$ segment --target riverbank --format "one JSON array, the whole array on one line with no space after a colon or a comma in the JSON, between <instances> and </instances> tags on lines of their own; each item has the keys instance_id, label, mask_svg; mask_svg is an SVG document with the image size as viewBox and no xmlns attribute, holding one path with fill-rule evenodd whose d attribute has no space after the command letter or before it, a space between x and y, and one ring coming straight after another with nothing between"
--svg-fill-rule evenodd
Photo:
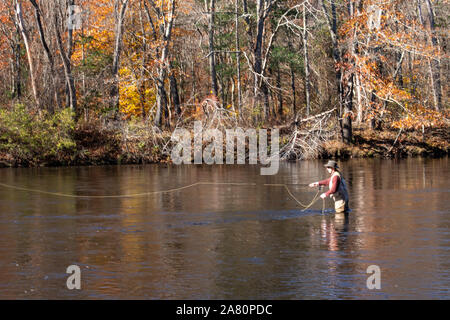
<instances>
[{"instance_id":1,"label":"riverbank","mask_svg":"<svg viewBox=\"0 0 450 320\"><path fill-rule=\"evenodd\" d=\"M402 158L407 157L441 157L449 155L450 143L450 128L446 127L442 128L426 129L423 132L419 131L406 131L395 129L372 130L366 127L354 128L354 141L352 145L347 145L338 139L329 141L323 144L323 150L320 155L321 158L387 158L398 157Z\"/></svg>"},{"instance_id":2,"label":"riverbank","mask_svg":"<svg viewBox=\"0 0 450 320\"><path fill-rule=\"evenodd\" d=\"M92 126L84 126L73 132L75 148L71 149L62 149L53 154L36 153L32 156L23 154L14 154L1 149L0 154L0 167L66 166L93 165L146 164L153 163L166 163L171 161L168 150L170 137L170 132L159 132L150 137L151 133L144 131L137 135L121 132L109 129L100 130ZM338 159L359 158L426 157L441 157L449 155L450 143L450 134L448 128L428 129L424 132L408 131L389 130L375 131L365 128L354 128L354 141L353 145L346 145L338 139L324 142L318 157L323 159L332 158Z\"/></svg>"},{"instance_id":3,"label":"riverbank","mask_svg":"<svg viewBox=\"0 0 450 320\"><path fill-rule=\"evenodd\" d=\"M44 112L31 112L23 105L17 105L12 110L0 109L0 167L72 166L164 163L169 162L173 145L171 138L173 129L161 130L155 127L152 122L140 119L114 120L100 117L75 121L71 112L66 109L51 115ZM317 133L306 121L300 122L301 127L295 124L280 126L280 150L295 150L288 155L281 152L283 158L292 159L329 158L357 158L376 157L381 158L419 156L441 157L448 155L450 147L450 129L448 125L435 128L427 128L422 131L399 130L387 127L382 130L372 130L367 127L354 127L353 132L353 143L348 145L341 142L339 131L331 126L326 135L320 134L311 138L310 133ZM185 128L189 128L190 123L184 123Z\"/></svg>"}]
</instances>

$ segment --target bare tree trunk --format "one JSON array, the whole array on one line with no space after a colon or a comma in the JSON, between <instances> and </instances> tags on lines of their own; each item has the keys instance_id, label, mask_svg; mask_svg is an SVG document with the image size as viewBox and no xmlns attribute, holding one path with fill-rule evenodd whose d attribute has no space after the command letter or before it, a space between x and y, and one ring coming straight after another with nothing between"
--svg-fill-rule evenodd
<instances>
[{"instance_id":1,"label":"bare tree trunk","mask_svg":"<svg viewBox=\"0 0 450 320\"><path fill-rule=\"evenodd\" d=\"M157 108L154 122L157 127L161 127L162 123L162 113L168 114L167 105L167 96L166 91L164 85L167 75L167 62L169 51L169 44L172 32L173 25L175 17L175 8L176 4L175 0L170 0L169 6L170 10L169 14L168 19L160 29L162 34L163 46L161 53L158 69L157 82ZM160 18L165 14L161 11L152 0L148 0L150 2ZM166 124L168 124L168 120L166 117Z\"/></svg>"},{"instance_id":2,"label":"bare tree trunk","mask_svg":"<svg viewBox=\"0 0 450 320\"><path fill-rule=\"evenodd\" d=\"M164 81L166 77L166 73L164 68L160 68L158 72L157 81L157 95L156 99L157 105L157 109L155 117L155 124L156 126L161 127L162 123L162 113L167 114L167 111L166 111L168 103L167 98L167 94L164 85Z\"/></svg>"},{"instance_id":3,"label":"bare tree trunk","mask_svg":"<svg viewBox=\"0 0 450 320\"><path fill-rule=\"evenodd\" d=\"M281 79L281 72L279 64L277 67L277 87L278 91L277 95L278 101L278 113L280 117L281 119L283 115L283 99L281 86L282 88Z\"/></svg>"},{"instance_id":4,"label":"bare tree trunk","mask_svg":"<svg viewBox=\"0 0 450 320\"><path fill-rule=\"evenodd\" d=\"M50 66L50 70L52 79L52 84L56 106L58 109L60 106L60 102L57 87L56 78L57 80L54 63L54 59L52 54L47 43L42 24L41 17L41 12L39 6L35 0L30 0L34 8L35 13L35 17L38 27L39 34L40 40ZM50 112L53 113L54 111L54 106L50 104L48 107Z\"/></svg>"},{"instance_id":5,"label":"bare tree trunk","mask_svg":"<svg viewBox=\"0 0 450 320\"><path fill-rule=\"evenodd\" d=\"M352 124L353 101L354 91L354 73L352 65L353 65L353 58L355 54L355 43L354 39L351 39L348 50L349 50L350 56L349 58L345 58L345 64L350 65L350 70L346 69L344 71L342 74L343 78L343 82L342 86L344 90L342 91L343 96L344 112L342 116L343 118L343 141L347 144L351 144L353 135ZM348 2L348 9L350 17L353 18L355 13L354 1L350 0Z\"/></svg>"},{"instance_id":6,"label":"bare tree trunk","mask_svg":"<svg viewBox=\"0 0 450 320\"><path fill-rule=\"evenodd\" d=\"M357 110L357 123L360 124L362 123L363 117L362 99L361 96L361 87L359 75L355 75L355 81L357 97L357 103L358 101Z\"/></svg>"},{"instance_id":7,"label":"bare tree trunk","mask_svg":"<svg viewBox=\"0 0 450 320\"><path fill-rule=\"evenodd\" d=\"M334 0L330 0L331 10L331 18L323 1L321 0L322 9L326 18L332 42L333 52L333 58L337 68L336 77L338 90L339 104L339 121L341 128L341 133L343 141L348 144L352 142L352 122L351 118L353 99L354 76L352 70L341 69L343 68L338 66L342 61L342 54L339 49L338 44L337 22L336 1ZM349 14L353 16L353 1L349 1ZM353 54L353 41L350 50ZM353 61L346 61L350 65Z\"/></svg>"},{"instance_id":8,"label":"bare tree trunk","mask_svg":"<svg viewBox=\"0 0 450 320\"><path fill-rule=\"evenodd\" d=\"M343 141L349 145L352 141L352 121L351 114L353 107L353 101L354 79L354 73L346 74L345 84L343 102L344 100L344 114L342 115L343 119Z\"/></svg>"},{"instance_id":9,"label":"bare tree trunk","mask_svg":"<svg viewBox=\"0 0 450 320\"><path fill-rule=\"evenodd\" d=\"M118 75L120 64L120 58L122 46L123 25L128 3L129 0L116 0L115 9L116 23L115 38L115 42L113 58L112 73L114 83L111 92L111 100L116 113L116 115L119 111L120 100L119 91L119 75Z\"/></svg>"},{"instance_id":10,"label":"bare tree trunk","mask_svg":"<svg viewBox=\"0 0 450 320\"><path fill-rule=\"evenodd\" d=\"M291 84L290 82L292 93L292 100L293 112L293 116L295 117L297 112L296 99L295 77L295 72L293 63L292 62L289 64L290 72L290 78ZM292 52L293 49L291 40L288 37L288 47L291 52Z\"/></svg>"},{"instance_id":11,"label":"bare tree trunk","mask_svg":"<svg viewBox=\"0 0 450 320\"><path fill-rule=\"evenodd\" d=\"M235 21L235 29L236 37L235 35L236 51L236 55L237 63L236 61L237 75L237 110L239 117L241 114L241 78L240 57L240 49L239 28L239 0L235 0L235 10L236 14Z\"/></svg>"},{"instance_id":12,"label":"bare tree trunk","mask_svg":"<svg viewBox=\"0 0 450 320\"><path fill-rule=\"evenodd\" d=\"M442 94L441 81L440 62L438 58L434 58L430 64L430 72L431 74L433 91L435 107L436 111L440 111L442 108ZM426 0L427 7L428 11L429 21L431 33L431 40L433 47L438 48L437 38L435 34L435 21L434 16L435 16L432 4L430 0Z\"/></svg>"},{"instance_id":13,"label":"bare tree trunk","mask_svg":"<svg viewBox=\"0 0 450 320\"><path fill-rule=\"evenodd\" d=\"M145 94L146 90L146 86L144 77L147 63L147 45L145 28L142 15L142 1L140 1L139 19L141 28L142 36L143 34L142 55L141 60L142 66L140 72L139 78L137 82L137 86L139 89L141 109L142 119L146 119L146 112L145 105L146 99Z\"/></svg>"},{"instance_id":14,"label":"bare tree trunk","mask_svg":"<svg viewBox=\"0 0 450 320\"><path fill-rule=\"evenodd\" d=\"M72 28L68 28L67 31L67 56L70 62L72 57L73 49L73 32ZM72 17L74 13L73 10L72 6L76 5L74 0L67 0L67 2L68 8L67 6L69 17L69 21L73 21ZM66 93L66 105L69 106L71 105L70 98L70 82L66 81L66 87L65 85ZM61 19L64 20L64 18Z\"/></svg>"},{"instance_id":15,"label":"bare tree trunk","mask_svg":"<svg viewBox=\"0 0 450 320\"><path fill-rule=\"evenodd\" d=\"M234 79L231 79L231 102L232 110L235 111L236 111L236 97L235 99L236 93L236 85Z\"/></svg>"},{"instance_id":16,"label":"bare tree trunk","mask_svg":"<svg viewBox=\"0 0 450 320\"><path fill-rule=\"evenodd\" d=\"M331 18L326 7L323 1L324 0L320 0L321 7L327 22L327 24L332 43L332 56L336 67L339 64L341 59L338 45L337 32L337 24L336 5L334 0L330 0L331 8ZM339 122L341 129L341 135L342 133L342 119L341 121L343 103L342 98L342 91L341 72L341 68L336 68L336 80L338 93L339 105Z\"/></svg>"},{"instance_id":17,"label":"bare tree trunk","mask_svg":"<svg viewBox=\"0 0 450 320\"><path fill-rule=\"evenodd\" d=\"M372 114L372 118L370 120L370 128L373 130L381 130L381 121L378 121L374 114L373 116ZM376 97L374 89L371 93L371 102L372 104L376 103L377 98Z\"/></svg>"},{"instance_id":18,"label":"bare tree trunk","mask_svg":"<svg viewBox=\"0 0 450 320\"><path fill-rule=\"evenodd\" d=\"M13 96L19 98L20 98L22 93L21 82L21 77L20 50L20 36L21 38L19 27L17 23L17 21L15 21L16 31L16 39L12 49L13 49L14 57L14 81Z\"/></svg>"},{"instance_id":19,"label":"bare tree trunk","mask_svg":"<svg viewBox=\"0 0 450 320\"><path fill-rule=\"evenodd\" d=\"M269 91L265 82L262 74L263 70L262 63L262 55L263 37L265 29L265 23L266 19L272 8L273 2L272 0L257 0L257 7L256 11L257 17L257 31L254 52L255 59L254 64L254 104L260 104L260 96L259 92L261 91L264 97L263 112L263 120L268 116L269 106Z\"/></svg>"},{"instance_id":20,"label":"bare tree trunk","mask_svg":"<svg viewBox=\"0 0 450 320\"><path fill-rule=\"evenodd\" d=\"M215 4L215 0L210 0L209 9L208 6L207 0L205 0L205 10L208 12L209 16L208 35L209 33L209 62L212 94L218 98L218 87L216 69L214 42L214 32Z\"/></svg>"},{"instance_id":21,"label":"bare tree trunk","mask_svg":"<svg viewBox=\"0 0 450 320\"><path fill-rule=\"evenodd\" d=\"M355 87L357 105L356 108L356 122L360 125L363 120L363 116L364 118L363 111L362 102L361 85L360 76L359 72L354 72L353 76L354 78L353 84ZM361 1L357 0L353 9L353 11L357 11L352 14L355 14L360 15L360 14L363 9L363 1ZM359 47L357 43L352 43L351 48L353 55L357 54L359 50ZM356 37L356 29L354 32L354 36Z\"/></svg>"},{"instance_id":22,"label":"bare tree trunk","mask_svg":"<svg viewBox=\"0 0 450 320\"><path fill-rule=\"evenodd\" d=\"M180 100L177 82L176 78L172 69L171 67L169 78L170 87L170 91L171 101L176 115L179 116L181 115Z\"/></svg>"},{"instance_id":23,"label":"bare tree trunk","mask_svg":"<svg viewBox=\"0 0 450 320\"><path fill-rule=\"evenodd\" d=\"M304 55L305 77L305 86L306 108L306 116L309 117L310 113L310 72L309 68L308 49L308 41L307 22L306 5L304 2L303 7L303 39Z\"/></svg>"},{"instance_id":24,"label":"bare tree trunk","mask_svg":"<svg viewBox=\"0 0 450 320\"><path fill-rule=\"evenodd\" d=\"M262 44L264 28L264 20L262 16L263 4L264 0L257 0L257 32L255 44L254 55L255 56L254 69L255 74L254 77L254 108L260 100L259 97L260 96L259 92L260 88L259 87L259 83L260 75L262 71ZM267 111L264 108L263 117L265 117Z\"/></svg>"},{"instance_id":25,"label":"bare tree trunk","mask_svg":"<svg viewBox=\"0 0 450 320\"><path fill-rule=\"evenodd\" d=\"M82 55L82 64L84 67L86 58L85 42L84 38L85 39L84 27L83 24L81 29L82 45L81 43L82 49L81 51ZM86 94L86 77L84 69L83 68L82 75L82 94L84 98Z\"/></svg>"},{"instance_id":26,"label":"bare tree trunk","mask_svg":"<svg viewBox=\"0 0 450 320\"><path fill-rule=\"evenodd\" d=\"M296 96L295 79L295 74L293 69L291 65L290 69L291 75L291 83L293 107L293 114L295 118L297 112L296 101Z\"/></svg>"},{"instance_id":27,"label":"bare tree trunk","mask_svg":"<svg viewBox=\"0 0 450 320\"><path fill-rule=\"evenodd\" d=\"M433 59L434 60L429 59L428 62L431 81L431 85L433 93L434 105L436 110L438 111L441 109L442 99L442 95L440 77L440 65L439 60ZM428 0L424 0L426 1L429 17L430 28L432 33L431 40L433 46L437 47L437 40L434 34L435 23L434 20L434 14L432 4ZM422 0L418 0L416 1L419 19L422 25L425 27L425 22L423 18L421 3ZM427 38L424 39L427 41Z\"/></svg>"},{"instance_id":28,"label":"bare tree trunk","mask_svg":"<svg viewBox=\"0 0 450 320\"><path fill-rule=\"evenodd\" d=\"M195 67L195 59L192 59L190 67L191 67L190 70L192 81L192 92L194 100L194 102L198 101L196 96L197 86L196 78Z\"/></svg>"},{"instance_id":29,"label":"bare tree trunk","mask_svg":"<svg viewBox=\"0 0 450 320\"><path fill-rule=\"evenodd\" d=\"M40 101L38 93L36 84L34 67L32 55L29 43L29 37L28 32L25 28L25 25L23 17L22 8L20 0L16 0L15 6L16 10L15 15L16 13L16 21L23 38L24 43L27 54L28 61L30 72L31 84L34 98L36 103L39 108L40 106Z\"/></svg>"},{"instance_id":30,"label":"bare tree trunk","mask_svg":"<svg viewBox=\"0 0 450 320\"><path fill-rule=\"evenodd\" d=\"M74 80L72 73L71 66L71 61L63 46L61 34L59 28L57 13L58 10L55 9L53 13L53 17L56 34L56 38L61 57L63 64L66 82L68 83L69 95L69 107L73 112L77 113L77 101L75 85Z\"/></svg>"}]
</instances>

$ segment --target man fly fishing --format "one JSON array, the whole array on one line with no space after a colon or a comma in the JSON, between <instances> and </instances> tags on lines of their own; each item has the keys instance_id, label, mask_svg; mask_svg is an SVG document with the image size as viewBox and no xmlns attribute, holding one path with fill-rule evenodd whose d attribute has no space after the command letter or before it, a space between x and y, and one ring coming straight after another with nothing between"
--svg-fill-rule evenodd
<instances>
[{"instance_id":1,"label":"man fly fishing","mask_svg":"<svg viewBox=\"0 0 450 320\"><path fill-rule=\"evenodd\" d=\"M321 194L320 198L324 199L329 196L332 197L335 202L335 209L336 213L348 213L349 209L348 201L349 203L348 193L345 181L341 174L338 170L339 168L336 162L330 159L327 164L323 165L327 168L327 171L332 175L328 179L316 182L309 184L309 187L314 187L328 185L330 189L325 193Z\"/></svg>"}]
</instances>

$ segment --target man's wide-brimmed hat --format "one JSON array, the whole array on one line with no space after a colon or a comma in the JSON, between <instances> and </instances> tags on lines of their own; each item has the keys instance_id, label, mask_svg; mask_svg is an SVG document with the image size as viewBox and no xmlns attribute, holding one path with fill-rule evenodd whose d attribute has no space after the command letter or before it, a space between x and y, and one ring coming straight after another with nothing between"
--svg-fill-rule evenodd
<instances>
[{"instance_id":1,"label":"man's wide-brimmed hat","mask_svg":"<svg viewBox=\"0 0 450 320\"><path fill-rule=\"evenodd\" d=\"M328 163L327 162L324 166L328 168L335 168L333 169L339 168L339 167L336 162L337 161L329 160Z\"/></svg>"}]
</instances>

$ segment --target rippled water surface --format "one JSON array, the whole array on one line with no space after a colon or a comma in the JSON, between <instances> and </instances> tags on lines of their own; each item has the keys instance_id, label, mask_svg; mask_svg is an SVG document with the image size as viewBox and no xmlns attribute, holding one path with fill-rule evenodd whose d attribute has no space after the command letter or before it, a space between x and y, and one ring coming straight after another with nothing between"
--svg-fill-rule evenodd
<instances>
[{"instance_id":1,"label":"rippled water surface","mask_svg":"<svg viewBox=\"0 0 450 320\"><path fill-rule=\"evenodd\" d=\"M448 159L374 160L352 160L340 163L349 188L351 212L348 217L335 216L329 199L323 215L321 200L304 212L282 187L268 187L263 184L288 184L291 191L301 201L308 204L316 192L302 185L328 176L321 161L282 163L277 176L261 176L257 166L166 166L162 165L23 169L0 169L0 182L17 187L80 196L128 195L182 187L199 181L221 183L227 182L252 183L256 185L200 185L170 193L134 197L100 198L64 197L9 188L0 185L0 298L65 299L135 299L409 299L413 298L449 299L450 274L450 191ZM74 264L81 267L81 290L68 290L66 286L66 267ZM377 264L381 270L381 290L368 290L366 268Z\"/></svg>"}]
</instances>

